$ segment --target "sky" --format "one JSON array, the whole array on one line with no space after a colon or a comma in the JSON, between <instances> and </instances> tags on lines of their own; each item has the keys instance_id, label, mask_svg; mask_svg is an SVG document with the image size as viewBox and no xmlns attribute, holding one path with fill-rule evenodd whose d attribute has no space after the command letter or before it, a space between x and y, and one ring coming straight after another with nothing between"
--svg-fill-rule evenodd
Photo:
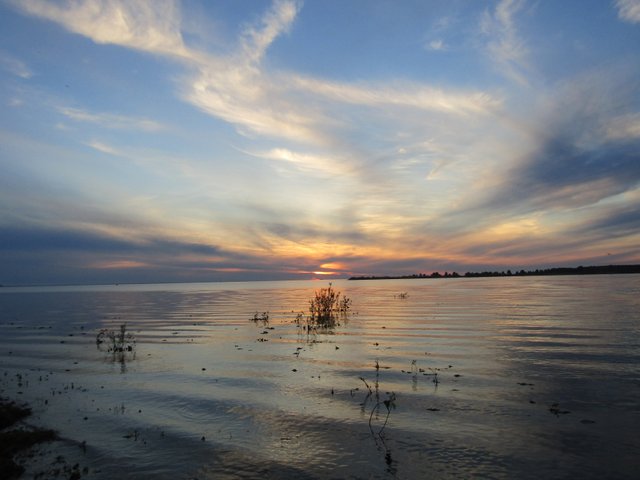
<instances>
[{"instance_id":1,"label":"sky","mask_svg":"<svg viewBox=\"0 0 640 480\"><path fill-rule=\"evenodd\" d=\"M640 263L640 0L286 0L156 1L126 0L0 0L0 285L37 284L327 279L351 276L543 268L562 266Z\"/></svg>"}]
</instances>

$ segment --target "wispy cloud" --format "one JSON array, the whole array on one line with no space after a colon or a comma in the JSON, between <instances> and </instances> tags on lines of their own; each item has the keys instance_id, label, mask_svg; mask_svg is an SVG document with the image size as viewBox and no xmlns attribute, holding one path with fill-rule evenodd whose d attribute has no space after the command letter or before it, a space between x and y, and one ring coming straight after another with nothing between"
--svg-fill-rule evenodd
<instances>
[{"instance_id":1,"label":"wispy cloud","mask_svg":"<svg viewBox=\"0 0 640 480\"><path fill-rule=\"evenodd\" d=\"M306 171L315 172L325 175L344 175L352 174L353 170L346 161L336 158L310 153L304 153L298 152L285 148L275 148L268 151L251 154L259 157L288 163L296 168Z\"/></svg>"},{"instance_id":2,"label":"wispy cloud","mask_svg":"<svg viewBox=\"0 0 640 480\"><path fill-rule=\"evenodd\" d=\"M137 130L151 132L156 132L166 129L163 125L151 119L130 117L115 114L105 113L92 113L81 109L66 107L60 107L58 111L71 120L78 122L98 124L102 127L112 129L118 129Z\"/></svg>"},{"instance_id":3,"label":"wispy cloud","mask_svg":"<svg viewBox=\"0 0 640 480\"><path fill-rule=\"evenodd\" d=\"M615 4L618 10L618 14L619 18L625 21L632 23L640 23L640 0L616 0Z\"/></svg>"},{"instance_id":4,"label":"wispy cloud","mask_svg":"<svg viewBox=\"0 0 640 480\"><path fill-rule=\"evenodd\" d=\"M624 115L611 118L610 120L604 128L606 138L613 140L636 139L640 139L640 113L632 113Z\"/></svg>"},{"instance_id":5,"label":"wispy cloud","mask_svg":"<svg viewBox=\"0 0 640 480\"><path fill-rule=\"evenodd\" d=\"M216 279L212 272L235 268L239 271L269 271L272 266L268 261L250 255L234 253L206 243L195 243L166 235L158 235L148 231L140 231L137 237L115 235L111 232L88 228L80 224L67 226L0 226L0 262L12 273L3 280L17 283L28 282L44 282L51 277L74 282L95 282L116 277L123 281L132 281L136 278L152 282L158 279L158 272L174 280L181 280L185 271L202 279ZM24 276L21 266L32 266L38 273L34 276Z\"/></svg>"},{"instance_id":6,"label":"wispy cloud","mask_svg":"<svg viewBox=\"0 0 640 480\"><path fill-rule=\"evenodd\" d=\"M447 47L445 43L442 39L436 39L429 41L425 46L426 49L432 51L443 51L447 49Z\"/></svg>"},{"instance_id":7,"label":"wispy cloud","mask_svg":"<svg viewBox=\"0 0 640 480\"><path fill-rule=\"evenodd\" d=\"M620 70L565 77L570 66L540 83L527 78L536 68L526 40L524 22L538 12L523 0L500 0L482 14L483 7L441 19L425 34L420 25L406 58L426 62L407 69L358 70L358 77L329 69L320 74L302 66L296 46L310 40L295 26L308 26L300 1L282 0L256 6L259 15L235 28L221 28L215 45L186 31L181 10L190 4L161 0L157 2L15 0L15 9L56 23L99 44L111 44L157 56L153 72L173 80L177 98L193 108L179 111L196 130L170 139L176 132L134 108L147 108L143 101L128 108L92 106L85 92L66 92L42 102L25 95L31 105L46 106L48 127L56 122L70 128L58 136L57 162L47 161L49 148L29 147L31 163L12 158L17 173L31 169L34 179L76 189L58 205L45 205L47 196L34 193L23 210L32 214L24 223L51 226L47 219L60 209L68 212L55 223L77 234L74 240L54 231L51 238L69 252L76 240L85 265L121 270L188 267L199 272L318 272L322 267L362 273L425 269L525 259L541 260L552 245L557 258L611 244L593 232L626 232L616 245L626 248L639 219L630 206L640 180L640 123L636 64ZM614 2L622 18L633 22L636 2ZM479 12L482 34L481 54L469 50L468 31L477 39ZM29 68L7 59L2 67L24 78ZM96 206L109 197L102 214L81 212L91 198ZM167 134L154 146L144 142L161 138L140 133ZM437 71L441 64L456 70L449 84L449 71ZM113 181L122 170L129 175L126 182ZM487 63L501 75L487 75ZM5 206L6 218L19 216ZM571 238L570 231L583 232L582 238ZM234 19L246 9L233 7ZM37 232L26 232L37 240L45 237ZM206 10L214 16L227 8ZM202 125L200 111L211 117ZM424 49L448 53L428 55ZM120 211L123 218L106 218ZM133 228L143 218L144 228ZM89 261L100 250L105 255Z\"/></svg>"},{"instance_id":8,"label":"wispy cloud","mask_svg":"<svg viewBox=\"0 0 640 480\"><path fill-rule=\"evenodd\" d=\"M263 69L261 62L268 48L277 37L287 32L295 19L298 9L298 2L282 0L276 1L264 15L259 25L247 25L239 38L240 48L223 56L193 54L193 67L197 73L187 78L182 88L182 95L185 100L207 113L235 125L239 132L248 136L254 135L290 139L318 144L323 142L317 127L319 112L314 112L312 108L299 108L294 100L287 97L285 88L278 77L267 74Z\"/></svg>"},{"instance_id":9,"label":"wispy cloud","mask_svg":"<svg viewBox=\"0 0 640 480\"><path fill-rule=\"evenodd\" d=\"M457 20L455 16L442 16L433 22L433 23L425 35L426 40L423 45L427 51L433 51L437 52L442 51L446 51L450 49L450 43L456 43L456 37L460 38L459 32L452 32L452 26L456 24Z\"/></svg>"},{"instance_id":10,"label":"wispy cloud","mask_svg":"<svg viewBox=\"0 0 640 480\"><path fill-rule=\"evenodd\" d=\"M430 111L459 115L478 114L482 115L491 113L501 105L501 100L481 91L461 92L449 91L424 85L399 82L396 87L380 86L373 84L363 84L357 85L332 82L313 78L297 77L292 80L292 86L313 94L342 103L374 107L383 107L387 106Z\"/></svg>"},{"instance_id":11,"label":"wispy cloud","mask_svg":"<svg viewBox=\"0 0 640 480\"><path fill-rule=\"evenodd\" d=\"M599 70L571 78L545 96L540 96L541 111L529 119L528 148L513 150L511 159L503 165L501 175L495 178L490 189L483 189L484 200L474 199L475 206L468 204L461 205L461 211L468 212L478 208L514 217L527 213L544 212L548 215L570 212L597 204L622 193L635 190L640 180L640 129L633 99L640 93L640 85L636 82L637 67L626 65L616 68L610 65L606 71Z\"/></svg>"},{"instance_id":12,"label":"wispy cloud","mask_svg":"<svg viewBox=\"0 0 640 480\"><path fill-rule=\"evenodd\" d=\"M122 152L119 151L114 147L100 141L92 140L86 143L88 146L100 152L116 156L122 156Z\"/></svg>"},{"instance_id":13,"label":"wispy cloud","mask_svg":"<svg viewBox=\"0 0 640 480\"><path fill-rule=\"evenodd\" d=\"M245 67L230 60L226 61L211 61L198 67L199 72L195 77L188 79L183 87L183 98L201 110L234 125L240 133L246 136L264 136L268 138L294 140L316 144L323 144L325 140L317 127L320 115L319 111L314 114L312 107L307 109L297 108L295 104L283 94L283 87L264 76L259 69Z\"/></svg>"},{"instance_id":14,"label":"wispy cloud","mask_svg":"<svg viewBox=\"0 0 640 480\"><path fill-rule=\"evenodd\" d=\"M88 265L89 268L118 270L123 269L141 268L151 266L147 263L133 260L103 260Z\"/></svg>"},{"instance_id":15,"label":"wispy cloud","mask_svg":"<svg viewBox=\"0 0 640 480\"><path fill-rule=\"evenodd\" d=\"M274 40L279 36L288 31L296 17L299 9L299 5L297 1L287 0L276 0L263 17L259 26L248 26L242 34L241 42L243 59L251 63L257 63L261 61L265 53Z\"/></svg>"},{"instance_id":16,"label":"wispy cloud","mask_svg":"<svg viewBox=\"0 0 640 480\"><path fill-rule=\"evenodd\" d=\"M525 43L520 37L516 24L515 17L523 8L525 4L523 0L501 0L493 12L485 10L481 23L481 31L488 38L487 51L490 58L505 75L521 85L527 85L528 58L528 50Z\"/></svg>"},{"instance_id":17,"label":"wispy cloud","mask_svg":"<svg viewBox=\"0 0 640 480\"><path fill-rule=\"evenodd\" d=\"M100 43L110 43L187 60L194 73L186 76L181 86L181 95L187 101L207 113L235 125L240 133L249 136L261 136L325 146L335 142L336 131L354 119L341 113L341 105L355 105L371 108L389 107L445 113L455 115L473 115L491 113L502 101L483 91L449 91L420 84L400 83L394 87L371 84L348 84L264 69L261 62L271 44L291 28L301 5L295 1L277 0L265 13L259 22L245 27L239 37L239 49L222 56L196 51L185 45L181 37L179 4L163 1L152 6L144 2L122 2L111 0L100 3L77 0L64 7L39 0L28 0L16 5L24 11L60 23L71 31L84 35ZM119 117L109 117L66 108L64 114L80 120L126 125L130 123ZM157 125L141 120L129 124L152 130Z\"/></svg>"},{"instance_id":18,"label":"wispy cloud","mask_svg":"<svg viewBox=\"0 0 640 480\"><path fill-rule=\"evenodd\" d=\"M274 40L289 31L299 10L296 2L276 2L255 25L246 26L240 37L241 48L224 56L192 55L195 73L185 76L181 86L182 97L201 110L234 125L239 133L251 140L272 142L273 147L256 152L251 148L243 149L255 155L317 174L348 174L361 184L353 189L362 190L367 185L389 183L389 175L376 166L386 161L379 151L396 151L407 143L418 145L427 127L433 136L446 135L447 125L469 122L469 131L474 130L478 117L492 117L503 107L503 98L481 90L447 89L410 81L378 82L339 82L323 78L265 68L261 60ZM362 147L363 143L377 147L376 154Z\"/></svg>"},{"instance_id":19,"label":"wispy cloud","mask_svg":"<svg viewBox=\"0 0 640 480\"><path fill-rule=\"evenodd\" d=\"M32 77L33 73L29 67L22 61L16 58L10 54L1 50L0 51L0 68L1 68L15 75L24 79L28 79Z\"/></svg>"},{"instance_id":20,"label":"wispy cloud","mask_svg":"<svg viewBox=\"0 0 640 480\"><path fill-rule=\"evenodd\" d=\"M26 13L53 21L60 24L70 31L87 37L98 43L119 45L150 52L173 56L183 56L187 53L181 36L180 25L179 4L173 0L157 0L152 3L142 0L106 0L97 2L92 0L69 0L54 3L41 0L15 0L14 5Z\"/></svg>"},{"instance_id":21,"label":"wispy cloud","mask_svg":"<svg viewBox=\"0 0 640 480\"><path fill-rule=\"evenodd\" d=\"M392 240L407 232L411 219L400 213L407 198L404 193L395 200L388 194L402 184L404 174L401 170L388 168L388 164L396 162L395 155L385 155L373 149L392 152L410 145L412 158L417 159L424 155L433 157L433 167L425 169L423 177L456 158L466 158L473 133L466 133L459 139L461 146L453 148L441 145L452 126L468 125L467 132L474 132L480 117L491 117L503 107L503 100L481 90L450 90L407 81L345 83L266 68L263 64L265 54L276 39L290 30L299 9L298 2L278 1L266 10L261 20L244 28L238 39L239 48L224 55L194 51L180 44L190 72L186 73L180 86L182 97L198 108L235 126L240 133L257 142L271 144L265 149L245 148L256 156L272 161L275 168L288 165L300 171L323 176L339 176L345 188L334 197L351 205L362 204L357 217L352 214L342 230L352 228ZM139 119L64 107L60 112L74 121L94 123L107 128L133 128L154 131L162 126ZM130 159L139 165L147 155L94 139L89 145L100 152ZM165 53L144 36L132 39L116 33L111 34L109 42L157 53ZM132 27L136 31L167 31L175 44L177 35L163 26L152 27L153 15L131 15ZM277 242L265 241L261 248L271 251L283 240L281 235ZM422 140L426 129L434 139L427 148ZM252 235L262 237L258 231L244 233L244 245ZM365 200L371 195L388 198L386 202ZM77 16L63 17L51 16L54 21L69 21ZM315 249L325 252L330 246L315 244ZM174 20L169 24L178 26L179 12L174 12ZM361 125L376 126L369 134ZM135 21L142 21L143 29L134 28ZM370 150L362 148L362 142L371 144ZM350 136L363 136L355 143ZM345 235L333 235L334 241ZM78 17L92 18L85 13ZM332 221L322 214L323 221ZM176 171L170 165L167 171Z\"/></svg>"},{"instance_id":22,"label":"wispy cloud","mask_svg":"<svg viewBox=\"0 0 640 480\"><path fill-rule=\"evenodd\" d=\"M193 192L200 191L210 184L214 169L204 168L196 168L193 164L193 159L189 159L173 153L153 148L142 148L112 143L97 138L93 138L82 143L99 152L116 157L140 168L148 178L171 178L174 182L174 188L178 190L178 185L181 181L189 185ZM214 176L220 177L219 173Z\"/></svg>"},{"instance_id":23,"label":"wispy cloud","mask_svg":"<svg viewBox=\"0 0 640 480\"><path fill-rule=\"evenodd\" d=\"M603 240L619 238L627 238L631 236L636 238L640 236L640 189L625 194L624 201L617 202L612 205L603 205L591 212L589 216L581 220L576 229L581 236L588 236L592 238L597 236L599 240Z\"/></svg>"}]
</instances>

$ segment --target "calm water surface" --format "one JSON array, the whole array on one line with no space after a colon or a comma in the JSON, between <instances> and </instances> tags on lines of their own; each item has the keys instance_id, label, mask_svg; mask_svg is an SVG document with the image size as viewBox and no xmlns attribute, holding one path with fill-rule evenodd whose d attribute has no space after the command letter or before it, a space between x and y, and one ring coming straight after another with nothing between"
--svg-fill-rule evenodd
<instances>
[{"instance_id":1,"label":"calm water surface","mask_svg":"<svg viewBox=\"0 0 640 480\"><path fill-rule=\"evenodd\" d=\"M31 403L34 413L29 423L57 429L62 440L46 447L26 465L33 473L47 468L58 454L88 470L84 478L343 478L637 478L640 439L640 275L605 275L593 276L334 282L334 286L353 300L352 316L333 330L308 335L293 323L296 313L306 309L314 290L327 285L319 282L285 282L25 288L0 288L0 395ZM134 353L116 356L98 350L95 339L100 328L117 328L124 322L138 341ZM269 311L268 327L249 321L255 312Z\"/></svg>"}]
</instances>

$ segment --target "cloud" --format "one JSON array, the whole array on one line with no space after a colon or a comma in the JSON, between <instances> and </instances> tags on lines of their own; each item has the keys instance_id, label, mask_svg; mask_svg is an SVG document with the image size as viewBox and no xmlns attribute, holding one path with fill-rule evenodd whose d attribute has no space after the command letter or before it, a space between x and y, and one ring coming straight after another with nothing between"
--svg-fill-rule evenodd
<instances>
[{"instance_id":1,"label":"cloud","mask_svg":"<svg viewBox=\"0 0 640 480\"><path fill-rule=\"evenodd\" d=\"M141 268L151 266L148 264L143 262L132 260L106 260L104 261L100 261L89 265L89 268L102 269L122 269Z\"/></svg>"},{"instance_id":2,"label":"cloud","mask_svg":"<svg viewBox=\"0 0 640 480\"><path fill-rule=\"evenodd\" d=\"M141 245L131 241L89 232L33 227L18 227L0 226L0 251L28 251L32 252L41 251L79 251L106 252L139 250Z\"/></svg>"},{"instance_id":3,"label":"cloud","mask_svg":"<svg viewBox=\"0 0 640 480\"><path fill-rule=\"evenodd\" d=\"M276 38L289 30L299 10L299 5L297 1L283 0L278 0L273 3L271 7L264 16L259 27L253 26L248 26L243 33L241 41L243 56L244 60L253 63L258 63L263 57L266 51Z\"/></svg>"},{"instance_id":4,"label":"cloud","mask_svg":"<svg viewBox=\"0 0 640 480\"><path fill-rule=\"evenodd\" d=\"M319 174L325 176L350 175L354 173L353 169L349 163L338 158L315 154L298 152L285 148L275 148L267 151L249 154L259 157L286 163L302 171Z\"/></svg>"},{"instance_id":5,"label":"cloud","mask_svg":"<svg viewBox=\"0 0 640 480\"><path fill-rule=\"evenodd\" d=\"M298 12L298 3L291 1L276 1L264 15L258 25L248 25L239 38L240 49L225 56L216 56L201 54L193 54L193 64L196 74L186 78L182 90L182 97L188 102L205 112L235 125L240 133L247 136L257 135L273 138L282 138L317 144L324 142L323 135L319 133L317 127L321 114L309 107L300 108L295 99L288 98L286 89L282 83L282 78L268 74L263 69L261 62L267 50L276 38L289 30Z\"/></svg>"},{"instance_id":6,"label":"cloud","mask_svg":"<svg viewBox=\"0 0 640 480\"><path fill-rule=\"evenodd\" d=\"M12 74L24 79L28 79L32 77L33 73L28 67L25 63L6 52L0 50L0 67Z\"/></svg>"},{"instance_id":7,"label":"cloud","mask_svg":"<svg viewBox=\"0 0 640 480\"><path fill-rule=\"evenodd\" d=\"M601 240L609 239L618 237L635 236L640 235L640 189L633 191L635 198L631 198L621 205L615 205L603 206L593 213L586 219L582 221L576 229L579 234L593 237L597 235Z\"/></svg>"},{"instance_id":8,"label":"cloud","mask_svg":"<svg viewBox=\"0 0 640 480\"><path fill-rule=\"evenodd\" d=\"M167 237L144 234L135 239L114 236L95 231L54 227L30 226L6 226L0 226L0 262L3 266L0 276L0 284L18 284L47 283L47 279L55 278L59 282L99 283L130 282L179 281L248 280L307 278L325 262L309 263L309 257L297 256L294 252L266 255L262 252L252 253L220 248L214 245L178 240ZM269 226L277 230L278 226Z\"/></svg>"},{"instance_id":9,"label":"cloud","mask_svg":"<svg viewBox=\"0 0 640 480\"><path fill-rule=\"evenodd\" d=\"M300 9L298 1L276 0L257 23L245 26L239 37L237 49L224 55L215 55L191 49L184 44L181 33L179 4L167 1L153 3L107 0L98 3L78 0L68 2L63 6L36 0L26 0L15 5L23 11L59 23L69 30L86 36L99 43L110 43L182 59L191 72L185 75L180 87L180 94L184 100L210 115L234 125L241 134L252 138L261 137L272 140L285 140L317 147L345 146L345 131L352 130L354 125L370 117L370 112L347 111L346 106L358 106L369 110L374 109L385 121L394 122L405 117L403 111L469 116L494 113L502 101L483 91L449 91L420 84L399 83L394 87L374 84L349 84L269 70L263 64L264 55L276 39L289 31ZM65 107L62 113L76 120L93 122L113 128L138 128L152 131L161 127L145 119L131 119L105 114L95 114Z\"/></svg>"},{"instance_id":10,"label":"cloud","mask_svg":"<svg viewBox=\"0 0 640 480\"><path fill-rule=\"evenodd\" d=\"M453 29L459 21L458 15L452 16L443 16L438 18L434 21L426 34L425 38L429 38L423 45L427 51L448 51L451 43L455 44L461 39L460 30Z\"/></svg>"},{"instance_id":11,"label":"cloud","mask_svg":"<svg viewBox=\"0 0 640 480\"><path fill-rule=\"evenodd\" d=\"M529 69L528 60L528 50L517 29L514 18L522 9L525 4L523 0L501 0L492 14L486 9L481 20L481 32L488 37L487 50L488 55L501 71L508 77L525 87L528 83L526 74Z\"/></svg>"},{"instance_id":12,"label":"cloud","mask_svg":"<svg viewBox=\"0 0 640 480\"><path fill-rule=\"evenodd\" d=\"M184 267L199 272L277 272L318 271L321 264L340 264L347 270L378 273L455 268L468 262L490 263L525 255L527 246L536 256L555 243L562 243L562 255L585 244L568 240L562 232L587 225L584 210L597 211L601 223L592 228L614 231L603 223L610 217L627 233L635 227L633 212L610 208L612 198L632 193L640 180L640 123L636 69L572 78L555 88L550 77L543 92L528 84L529 51L517 23L527 7L523 0L501 0L482 17L483 47L493 66L512 81L493 90L390 78L395 73L354 81L290 71L281 67L287 56L268 61L285 42L298 42L296 20L303 13L300 2L281 0L268 5L254 21L242 25L239 33L210 53L194 47L206 45L184 32L179 3L104 2L27 0L14 5L21 10L55 22L98 43L118 45L172 59L182 70L173 77L181 100L232 127L240 134L229 141L237 151L210 146L210 134L199 135L197 145L173 147L183 154L124 143L133 139L105 129L166 132L164 125L144 117L78 108L50 101L74 131L84 124L100 127L100 133L87 133L83 145L118 158L107 158L94 152L90 163L57 151L58 162L43 160L54 156L34 155L28 166L46 181L54 179L77 193L64 196L66 216L57 220L70 229L70 237L53 230L53 247L69 253L75 244L84 265L102 266L100 270L177 271ZM124 227L121 218L96 219L96 212L81 212L91 198L97 204L116 190L107 208L132 220ZM30 213L44 225L58 208L46 204L46 195L31 192ZM453 44L457 57L469 58L462 43L436 29L427 48L442 50ZM82 184L95 163L108 175L126 167L131 174L123 184L96 175ZM210 148L198 158L186 158L193 149ZM210 240L213 244L183 241L191 235ZM135 228L136 219L145 219L145 228ZM81 148L78 157L87 158L87 148ZM34 230L33 241L43 238Z\"/></svg>"},{"instance_id":13,"label":"cloud","mask_svg":"<svg viewBox=\"0 0 640 480\"><path fill-rule=\"evenodd\" d=\"M123 156L123 153L119 151L114 147L104 143L96 140L88 141L87 145L96 150L100 152L115 156Z\"/></svg>"},{"instance_id":14,"label":"cloud","mask_svg":"<svg viewBox=\"0 0 640 480\"><path fill-rule=\"evenodd\" d=\"M225 55L193 55L192 72L185 75L180 87L182 99L208 114L235 126L236 131L251 141L272 144L267 148L239 148L246 153L273 161L273 168L280 170L287 164L299 171L321 176L338 175L350 177L352 191L367 192L373 190L380 191L393 182L386 164L396 161L395 156L384 152L398 151L398 141L413 145L414 159L426 153L416 149L426 132L436 138L450 135L451 127L467 126L464 136L477 129L480 117L494 117L503 107L503 99L481 90L436 88L427 84L402 81L339 82L265 67L263 60L265 53L275 40L290 30L298 12L298 4L293 2L276 2L255 25L246 26L239 40L240 48Z\"/></svg>"},{"instance_id":15,"label":"cloud","mask_svg":"<svg viewBox=\"0 0 640 480\"><path fill-rule=\"evenodd\" d=\"M592 204L635 187L640 180L640 142L614 144L609 144L594 148L582 149L576 146L572 137L564 138L560 135L553 138L526 159L523 164L514 168L503 191L492 203L499 205L505 202L517 203L532 211L559 208L573 208Z\"/></svg>"},{"instance_id":16,"label":"cloud","mask_svg":"<svg viewBox=\"0 0 640 480\"><path fill-rule=\"evenodd\" d=\"M144 51L179 57L187 54L180 31L179 3L172 0L158 0L151 3L143 0L105 0L101 1L85 0L68 0L54 3L41 0L17 0L13 3L17 8L28 14L56 22L71 32L85 36L97 43L119 45Z\"/></svg>"},{"instance_id":17,"label":"cloud","mask_svg":"<svg viewBox=\"0 0 640 480\"><path fill-rule=\"evenodd\" d=\"M621 115L610 119L604 127L604 134L607 139L614 140L625 140L640 139L640 113L630 113L632 114Z\"/></svg>"},{"instance_id":18,"label":"cloud","mask_svg":"<svg viewBox=\"0 0 640 480\"><path fill-rule=\"evenodd\" d=\"M492 115L501 105L501 100L481 91L457 92L404 82L392 87L369 84L354 85L295 75L269 74L258 69L245 69L232 65L226 66L214 64L201 67L199 75L190 82L190 88L184 90L184 98L202 110L235 125L240 132L248 136L255 135L307 144L317 147L345 146L342 137L365 119L370 122L372 110L382 121L407 123L408 118L403 112L413 112L417 115L432 113L459 116ZM345 110L349 106L363 107L364 111Z\"/></svg>"},{"instance_id":19,"label":"cloud","mask_svg":"<svg viewBox=\"0 0 640 480\"><path fill-rule=\"evenodd\" d=\"M618 10L618 14L619 18L627 22L634 23L640 23L640 0L616 0L615 4Z\"/></svg>"},{"instance_id":20,"label":"cloud","mask_svg":"<svg viewBox=\"0 0 640 480\"><path fill-rule=\"evenodd\" d=\"M274 221L272 222L262 222L256 225L262 235L266 237L271 237L271 249L276 249L282 241L297 243L303 249L305 245L320 244L330 245L333 242L336 246L339 244L346 244L351 245L359 242L365 239L363 233L358 230L357 226L351 225L350 228L345 228L338 219L334 224L325 225L302 220L303 221L291 222L287 223Z\"/></svg>"},{"instance_id":21,"label":"cloud","mask_svg":"<svg viewBox=\"0 0 640 480\"><path fill-rule=\"evenodd\" d=\"M502 104L501 100L481 91L457 92L406 82L400 84L396 87L378 86L374 84L351 85L332 82L311 78L295 77L292 82L292 87L341 103L373 107L395 107L444 113L454 115L484 115L492 113Z\"/></svg>"},{"instance_id":22,"label":"cloud","mask_svg":"<svg viewBox=\"0 0 640 480\"><path fill-rule=\"evenodd\" d=\"M102 127L112 129L137 130L151 132L156 132L166 129L163 125L153 120L142 118L138 118L106 113L93 113L80 109L68 107L60 107L58 111L68 118L77 122L97 124Z\"/></svg>"},{"instance_id":23,"label":"cloud","mask_svg":"<svg viewBox=\"0 0 640 480\"><path fill-rule=\"evenodd\" d=\"M249 136L256 135L326 147L338 144L344 146L339 133L350 128L354 124L353 111L347 113L344 108L351 105L380 110L386 107L385 116L390 120L403 114L390 112L388 108L441 113L453 115L483 115L494 112L501 105L501 101L484 92L451 92L423 85L416 85L405 82L393 87L370 84L352 84L336 82L284 72L272 72L264 69L260 63L267 48L280 35L288 31L298 11L297 2L276 2L265 15L260 25L247 27L241 38L241 50L226 57L199 57L198 72L184 89L183 98L202 110L235 125L242 134Z\"/></svg>"},{"instance_id":24,"label":"cloud","mask_svg":"<svg viewBox=\"0 0 640 480\"><path fill-rule=\"evenodd\" d=\"M425 46L426 50L437 51L443 51L447 49L446 45L442 39L435 39L428 42Z\"/></svg>"},{"instance_id":25,"label":"cloud","mask_svg":"<svg viewBox=\"0 0 640 480\"><path fill-rule=\"evenodd\" d=\"M152 236L148 233L140 235L136 238L125 237L108 234L95 230L86 230L67 228L36 226L12 226L0 225L0 250L16 252L21 251L31 252L44 251L72 251L98 253L111 253L128 254L149 252L171 256L183 254L194 254L206 256L216 256L224 253L219 247L207 244L175 240L167 238Z\"/></svg>"},{"instance_id":26,"label":"cloud","mask_svg":"<svg viewBox=\"0 0 640 480\"><path fill-rule=\"evenodd\" d=\"M505 179L505 192L511 192L501 197L507 204L527 204L532 209L559 209L590 205L635 187L640 180L640 135L637 135L638 106L634 100L640 93L640 85L637 81L638 65L627 63L623 65L610 65L606 68L581 74L562 83L541 102L543 110L533 121L531 151L512 164Z\"/></svg>"},{"instance_id":27,"label":"cloud","mask_svg":"<svg viewBox=\"0 0 640 480\"><path fill-rule=\"evenodd\" d=\"M211 61L198 67L199 72L182 87L185 100L206 113L234 125L240 133L247 137L262 136L273 139L286 139L318 145L326 143L326 137L319 132L318 124L322 121L320 112L313 112L313 108L300 108L285 95L282 85L265 77L259 69L247 68L241 64L236 64L231 59L227 62Z\"/></svg>"}]
</instances>

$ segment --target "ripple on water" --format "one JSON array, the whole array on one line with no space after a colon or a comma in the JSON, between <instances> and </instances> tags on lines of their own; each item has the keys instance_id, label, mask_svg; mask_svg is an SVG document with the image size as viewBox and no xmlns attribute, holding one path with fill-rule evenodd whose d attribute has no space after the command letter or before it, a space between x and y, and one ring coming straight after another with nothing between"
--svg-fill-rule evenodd
<instances>
[{"instance_id":1,"label":"ripple on water","mask_svg":"<svg viewBox=\"0 0 640 480\"><path fill-rule=\"evenodd\" d=\"M333 331L306 335L293 324L293 313L305 309L317 283L218 284L42 289L0 293L0 393L29 401L34 410L33 420L59 430L63 439L55 450L91 467L94 478L112 478L117 472L127 478L448 478L633 477L638 447L640 396L637 371L640 334L637 323L639 276L606 278L519 278L342 282L333 284L352 298L356 314ZM136 355L111 356L97 350L94 337L101 328L116 328L124 322L137 339ZM270 311L269 330L249 321L255 312ZM386 426L380 435L391 393L396 395Z\"/></svg>"}]
</instances>

